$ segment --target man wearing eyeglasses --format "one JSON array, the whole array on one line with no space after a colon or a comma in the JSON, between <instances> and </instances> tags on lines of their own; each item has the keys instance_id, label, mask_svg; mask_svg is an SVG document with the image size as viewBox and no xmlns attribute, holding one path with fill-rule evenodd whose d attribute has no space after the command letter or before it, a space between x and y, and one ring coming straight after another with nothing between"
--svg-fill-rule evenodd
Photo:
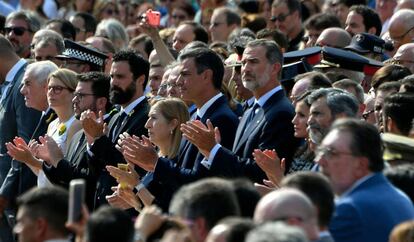
<instances>
[{"instance_id":1,"label":"man wearing eyeglasses","mask_svg":"<svg viewBox=\"0 0 414 242\"><path fill-rule=\"evenodd\" d=\"M40 28L40 23L32 17L24 12L20 11L18 12L14 12L7 16L5 27L5 34L6 38L10 41L17 55L22 58L29 58L31 53L30 51L30 47L34 33Z\"/></svg>"},{"instance_id":2,"label":"man wearing eyeglasses","mask_svg":"<svg viewBox=\"0 0 414 242\"><path fill-rule=\"evenodd\" d=\"M293 51L298 50L300 42L301 42L304 35L304 31L302 26L301 17L301 8L299 0L274 0L271 11L271 16L272 16L270 20L272 23L270 27L279 29L283 33L288 37L289 41L289 46L287 51Z\"/></svg>"},{"instance_id":3,"label":"man wearing eyeglasses","mask_svg":"<svg viewBox=\"0 0 414 242\"><path fill-rule=\"evenodd\" d=\"M335 205L335 211L329 229L336 242L387 242L392 228L403 221L414 219L414 208L408 197L389 183L382 173L384 166L382 144L381 138L376 127L363 121L352 119L346 119L335 123L316 152L316 160L319 164L322 171L330 180L337 198Z\"/></svg>"},{"instance_id":4,"label":"man wearing eyeglasses","mask_svg":"<svg viewBox=\"0 0 414 242\"><path fill-rule=\"evenodd\" d=\"M215 9L211 17L209 30L211 34L211 38L212 42L219 41L227 42L228 37L233 30L239 27L241 23L241 19L239 15L228 7L222 7Z\"/></svg>"},{"instance_id":5,"label":"man wearing eyeglasses","mask_svg":"<svg viewBox=\"0 0 414 242\"><path fill-rule=\"evenodd\" d=\"M389 28L389 36L392 41L394 45L394 50L397 50L401 45L412 42L414 38L414 11L407 9L403 9L396 12L391 18Z\"/></svg>"}]
</instances>

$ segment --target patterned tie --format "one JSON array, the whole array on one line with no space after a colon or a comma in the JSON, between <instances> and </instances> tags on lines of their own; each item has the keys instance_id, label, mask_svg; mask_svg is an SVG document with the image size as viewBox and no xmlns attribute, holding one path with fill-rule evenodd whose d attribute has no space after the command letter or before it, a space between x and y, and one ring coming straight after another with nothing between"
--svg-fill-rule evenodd
<instances>
[{"instance_id":1,"label":"patterned tie","mask_svg":"<svg viewBox=\"0 0 414 242\"><path fill-rule=\"evenodd\" d=\"M119 116L114 127L112 135L113 140L116 140L117 137L116 137L122 127L123 124L126 119L126 118L128 115L124 112L122 112Z\"/></svg>"}]
</instances>

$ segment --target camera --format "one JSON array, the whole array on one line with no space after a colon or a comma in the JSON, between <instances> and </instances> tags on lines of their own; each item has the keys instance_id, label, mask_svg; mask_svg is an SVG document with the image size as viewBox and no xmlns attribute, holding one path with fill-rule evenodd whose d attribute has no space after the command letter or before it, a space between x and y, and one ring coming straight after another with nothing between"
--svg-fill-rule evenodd
<instances>
[{"instance_id":1,"label":"camera","mask_svg":"<svg viewBox=\"0 0 414 242\"><path fill-rule=\"evenodd\" d=\"M157 11L153 11L152 9L148 9L146 12L146 15L147 23L152 26L157 27L160 25L161 13Z\"/></svg>"}]
</instances>

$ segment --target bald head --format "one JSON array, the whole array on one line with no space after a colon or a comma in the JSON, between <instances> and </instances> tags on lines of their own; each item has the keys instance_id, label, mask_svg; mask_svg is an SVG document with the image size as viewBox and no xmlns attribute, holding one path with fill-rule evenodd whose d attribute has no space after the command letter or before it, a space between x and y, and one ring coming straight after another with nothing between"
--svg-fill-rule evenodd
<instances>
[{"instance_id":1,"label":"bald head","mask_svg":"<svg viewBox=\"0 0 414 242\"><path fill-rule=\"evenodd\" d=\"M389 32L390 39L394 42L394 47L397 48L404 44L409 43L413 40L414 36L414 11L409 9L403 9L396 12L390 19Z\"/></svg>"},{"instance_id":2,"label":"bald head","mask_svg":"<svg viewBox=\"0 0 414 242\"><path fill-rule=\"evenodd\" d=\"M261 199L256 207L254 215L254 221L257 223L262 223L268 221L282 220L291 225L298 226L304 230L310 240L314 240L318 239L318 231L316 213L315 208L309 198L303 193L295 189L283 188L268 194Z\"/></svg>"},{"instance_id":3,"label":"bald head","mask_svg":"<svg viewBox=\"0 0 414 242\"><path fill-rule=\"evenodd\" d=\"M334 27L332 28L328 28L324 30L318 38L316 42L316 45L323 46L327 46L339 48L343 48L349 45L351 41L351 36L348 32L341 28Z\"/></svg>"},{"instance_id":4,"label":"bald head","mask_svg":"<svg viewBox=\"0 0 414 242\"><path fill-rule=\"evenodd\" d=\"M412 58L414 55L414 43L407 43L409 44L405 44L399 47L397 51L393 57L396 60L402 65L408 68L413 74L414 72L414 63L412 62Z\"/></svg>"},{"instance_id":5,"label":"bald head","mask_svg":"<svg viewBox=\"0 0 414 242\"><path fill-rule=\"evenodd\" d=\"M394 11L395 12L396 12L402 9L414 9L414 0L400 0L397 5Z\"/></svg>"}]
</instances>

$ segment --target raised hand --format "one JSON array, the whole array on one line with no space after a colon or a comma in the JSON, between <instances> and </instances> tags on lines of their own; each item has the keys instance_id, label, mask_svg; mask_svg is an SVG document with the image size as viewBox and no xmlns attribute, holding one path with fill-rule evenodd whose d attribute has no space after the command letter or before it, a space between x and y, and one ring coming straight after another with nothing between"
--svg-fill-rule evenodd
<instances>
[{"instance_id":1,"label":"raised hand","mask_svg":"<svg viewBox=\"0 0 414 242\"><path fill-rule=\"evenodd\" d=\"M152 171L155 169L155 165L158 159L158 155L150 140L146 136L142 136L141 139L134 135L135 136L125 138L121 143L121 148L123 151L123 155L126 160L139 166L147 171Z\"/></svg>"},{"instance_id":2,"label":"raised hand","mask_svg":"<svg viewBox=\"0 0 414 242\"><path fill-rule=\"evenodd\" d=\"M284 176L285 168L285 159L280 160L275 150L271 150L265 149L267 150L262 151L258 149L254 149L253 156L255 160L257 165L264 171L271 182L277 187L279 187L280 182Z\"/></svg>"},{"instance_id":3,"label":"raised hand","mask_svg":"<svg viewBox=\"0 0 414 242\"><path fill-rule=\"evenodd\" d=\"M192 120L194 121L189 121L184 124L181 124L181 129L183 136L198 148L200 152L208 159L210 152L217 143L220 143L221 140L220 133L217 127L214 128L210 120L207 120L207 126L202 123L201 121L197 120Z\"/></svg>"},{"instance_id":4,"label":"raised hand","mask_svg":"<svg viewBox=\"0 0 414 242\"><path fill-rule=\"evenodd\" d=\"M144 241L159 228L160 228L162 224L166 219L166 217L162 214L161 209L160 209L154 205L153 206L147 207L144 208L141 213L138 217L135 223L135 228L140 234L143 237Z\"/></svg>"},{"instance_id":5,"label":"raised hand","mask_svg":"<svg viewBox=\"0 0 414 242\"><path fill-rule=\"evenodd\" d=\"M15 137L12 142L8 142L6 143L7 153L9 155L14 159L25 163L31 159L34 159L34 157L29 148L29 147L23 139L19 137Z\"/></svg>"},{"instance_id":6,"label":"raised hand","mask_svg":"<svg viewBox=\"0 0 414 242\"><path fill-rule=\"evenodd\" d=\"M36 156L41 159L45 161L50 165L52 165L56 167L58 162L64 157L62 150L60 148L53 138L47 135L43 136L45 137L39 137L39 141L42 143L37 148Z\"/></svg>"},{"instance_id":7,"label":"raised hand","mask_svg":"<svg viewBox=\"0 0 414 242\"><path fill-rule=\"evenodd\" d=\"M140 200L134 193L132 189L133 188L123 188L119 185L118 184L117 192L119 197L135 209L136 211L141 212L143 205Z\"/></svg>"},{"instance_id":8,"label":"raised hand","mask_svg":"<svg viewBox=\"0 0 414 242\"><path fill-rule=\"evenodd\" d=\"M88 142L92 140L96 139L104 135L106 130L106 126L104 122L103 116L103 112L101 110L99 113L97 118L95 113L89 110L85 110L81 115L80 119L86 136L87 136Z\"/></svg>"},{"instance_id":9,"label":"raised hand","mask_svg":"<svg viewBox=\"0 0 414 242\"><path fill-rule=\"evenodd\" d=\"M111 188L114 192L114 193L105 197L109 204L113 207L119 208L125 210L131 208L132 208L132 206L126 202L119 196L117 191L117 187L113 187Z\"/></svg>"}]
</instances>

